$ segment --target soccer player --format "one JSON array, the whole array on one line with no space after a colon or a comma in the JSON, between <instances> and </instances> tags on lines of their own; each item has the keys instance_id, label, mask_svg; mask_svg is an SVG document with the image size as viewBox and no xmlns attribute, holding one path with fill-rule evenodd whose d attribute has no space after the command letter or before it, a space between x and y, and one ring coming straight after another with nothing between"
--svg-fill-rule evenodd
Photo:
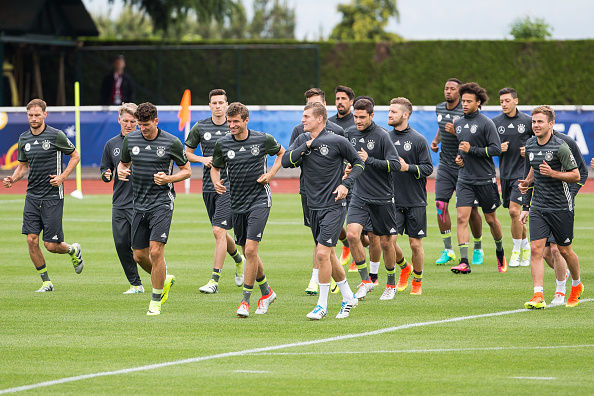
<instances>
[{"instance_id":1,"label":"soccer player","mask_svg":"<svg viewBox=\"0 0 594 396\"><path fill-rule=\"evenodd\" d=\"M427 223L426 210L427 202L426 179L433 171L433 167L429 145L424 136L409 126L409 120L413 110L411 102L407 98L400 97L390 100L388 119L388 124L394 128L389 135L399 155L401 167L399 172L392 172L398 233L408 235L412 256L411 255L413 277L411 295L422 295L422 279L424 264L424 252L421 238L427 237ZM401 274L396 290L403 291L407 288L410 269L410 264ZM393 299L395 294L394 285L388 285L380 299ZM397 262L402 262L404 258L402 250L397 243L396 237L394 241Z\"/></svg>"},{"instance_id":2,"label":"soccer player","mask_svg":"<svg viewBox=\"0 0 594 396\"><path fill-rule=\"evenodd\" d=\"M392 177L391 172L396 172L400 170L400 164L398 154L386 131L373 122L374 108L373 104L368 99L359 99L354 106L354 117L357 128L346 131L346 136L365 163L365 169L361 176L357 178L353 190L353 195L347 213L347 236L351 249L351 253L354 259L362 281L355 295L359 299L365 298L366 294L374 289L374 283L370 278L364 249L360 237L365 225L371 220L373 234L379 237L382 252L385 266L388 271L388 284L395 284L395 267L396 261L393 237L396 233L396 211L394 205L394 197ZM405 270L408 265L404 259L400 269Z\"/></svg>"},{"instance_id":3,"label":"soccer player","mask_svg":"<svg viewBox=\"0 0 594 396\"><path fill-rule=\"evenodd\" d=\"M167 301L170 289L175 281L175 276L167 273L164 257L164 249L168 239L174 206L175 192L173 184L191 177L191 168L184 151L183 145L177 137L159 128L157 107L150 103L141 103L134 114L141 131L130 132L123 140L121 158L118 167L118 176L121 181L127 181L131 178L133 194L132 247L135 261L151 276L153 291L147 315L159 315L163 304ZM179 173L172 174L174 161L179 168Z\"/></svg>"},{"instance_id":4,"label":"soccer player","mask_svg":"<svg viewBox=\"0 0 594 396\"><path fill-rule=\"evenodd\" d=\"M228 232L232 227L232 220L229 193L217 194L210 177L210 169L212 165L212 158L215 144L218 139L230 134L225 114L228 106L226 92L222 89L215 89L209 92L209 107L213 116L197 122L190 131L185 143L186 156L191 163L203 163L202 194L215 239L214 263L211 278L205 285L199 288L200 293L213 294L218 292L218 285L227 252L232 257L235 263L235 282L238 287L243 286L243 266L245 259L238 251L233 239ZM203 155L199 156L194 153L199 144ZM226 170L223 170L225 185L229 186Z\"/></svg>"},{"instance_id":5,"label":"soccer player","mask_svg":"<svg viewBox=\"0 0 594 396\"><path fill-rule=\"evenodd\" d=\"M525 143L533 135L530 116L517 110L518 99L516 91L512 88L504 88L499 91L500 102L503 113L493 118L494 123L501 141L501 153L499 161L501 188L504 208L508 208L511 221L511 230L513 246L509 267L530 266L530 245L527 237L526 226L520 223L519 219L522 209L522 204L530 197L521 193L518 187L518 180L523 177L524 160L523 156Z\"/></svg>"},{"instance_id":6,"label":"soccer player","mask_svg":"<svg viewBox=\"0 0 594 396\"><path fill-rule=\"evenodd\" d=\"M80 244L74 243L70 245L64 242L62 224L64 197L63 183L80 161L80 155L63 132L50 126L45 123L47 105L43 100L35 99L27 104L27 116L30 128L20 135L18 143L18 164L12 175L3 179L4 187L9 188L24 177L29 172L27 189L23 213L22 234L27 235L27 241L30 257L43 282L41 288L36 292L46 292L53 291L54 287L49 277L44 257L39 244L39 236L42 231L44 246L50 253L69 254L76 273L80 274L84 266ZM63 169L63 154L70 156L67 167Z\"/></svg>"},{"instance_id":7,"label":"soccer player","mask_svg":"<svg viewBox=\"0 0 594 396\"><path fill-rule=\"evenodd\" d=\"M437 220L444 246L441 256L436 260L436 264L441 265L455 262L456 258L451 241L451 219L449 213L449 202L455 190L458 179L459 168L455 161L458 153L458 141L453 122L464 115L460 99L459 88L461 81L455 78L451 78L445 83L444 94L446 100L436 106L437 121L439 126L437 133L430 146L433 151L437 153L441 142L440 160L435 179L435 202L437 213ZM482 220L477 208L472 208L470 218L470 226L474 239L474 244L472 264L483 264L482 237Z\"/></svg>"},{"instance_id":8,"label":"soccer player","mask_svg":"<svg viewBox=\"0 0 594 396\"><path fill-rule=\"evenodd\" d=\"M556 279L556 289L554 297L550 305L552 306L561 305L565 305L566 283L569 273L566 262L559 250L553 235L549 235L544 250L543 257L546 263L554 270ZM569 191L573 199L575 208L575 197L588 178L588 169L582 154L575 140L563 133L557 131L553 131L553 135L567 143L577 163L580 179L577 183L568 183Z\"/></svg>"},{"instance_id":9,"label":"soccer player","mask_svg":"<svg viewBox=\"0 0 594 396\"><path fill-rule=\"evenodd\" d=\"M461 98L464 116L453 123L459 142L459 153L456 158L456 162L460 167L457 185L456 184L457 233L461 259L459 265L451 268L451 272L467 274L472 272L468 260L468 245L469 239L468 224L471 213L473 207L480 206L495 242L498 267L500 273L506 272L508 267L504 254L501 225L496 215L496 210L501 205L497 184L493 157L501 154L501 144L494 123L487 117L480 113L480 109L489 99L484 88L480 87L477 83L468 83L460 86L459 91Z\"/></svg>"},{"instance_id":10,"label":"soccer player","mask_svg":"<svg viewBox=\"0 0 594 396\"><path fill-rule=\"evenodd\" d=\"M227 108L227 120L231 135L218 140L215 145L211 170L211 178L217 193L222 194L227 191L221 176L220 169L226 168L230 183L229 188L235 238L235 243L241 246L245 257L243 297L237 312L237 316L244 318L249 316L249 304L255 281L259 285L262 296L259 300L255 314L265 314L269 306L276 298L276 294L269 286L264 272L264 268L258 253L259 242L261 241L271 206L271 195L269 183L281 166L281 160L285 150L271 135L248 129L249 109L244 105L236 101ZM277 155L272 169L266 173L266 155Z\"/></svg>"},{"instance_id":11,"label":"soccer player","mask_svg":"<svg viewBox=\"0 0 594 396\"><path fill-rule=\"evenodd\" d=\"M572 287L566 306L571 307L578 305L584 287L580 279L580 271L578 258L572 248L574 214L573 197L568 192L568 183L577 183L580 179L576 161L567 143L553 135L555 116L553 109L545 105L532 109L532 127L535 137L526 141L524 179L520 181L520 186L526 188L533 182L534 186L530 208L524 205L520 220L524 224L530 215L531 268L534 290L534 297L523 305L528 309L546 308L543 292L544 271L543 252L549 234L553 234L559 250L566 262L572 277Z\"/></svg>"},{"instance_id":12,"label":"soccer player","mask_svg":"<svg viewBox=\"0 0 594 396\"><path fill-rule=\"evenodd\" d=\"M319 265L314 254L313 263L312 275L308 286L304 292L309 295L314 295L318 293L318 286L319 282L318 277L319 269ZM318 88L311 88L304 93L306 104L311 103L320 103L326 106L325 96L325 92ZM303 173L300 173L300 193L305 226L309 227L309 208L307 202L306 190L304 186ZM343 128L332 122L327 119L326 129L330 132L344 137L344 132ZM297 137L304 133L304 125L301 123L294 127L290 140L290 145L295 141ZM340 235L340 239L343 244L344 248L348 249L348 242L346 238L346 229L343 228ZM337 293L338 291L333 279L331 287L333 293ZM350 249L348 254L350 257Z\"/></svg>"},{"instance_id":13,"label":"soccer player","mask_svg":"<svg viewBox=\"0 0 594 396\"><path fill-rule=\"evenodd\" d=\"M120 161L123 142L124 137L137 129L137 121L134 115L138 106L133 103L123 103L118 110L118 122L120 126L120 133L108 141L104 148L100 165L101 179L108 184L113 179L112 214L112 232L117 254L130 286L123 294L145 293L139 274L131 246L131 228L133 212L133 196L131 183L120 181L117 174L117 167Z\"/></svg>"},{"instance_id":14,"label":"soccer player","mask_svg":"<svg viewBox=\"0 0 594 396\"><path fill-rule=\"evenodd\" d=\"M350 108L353 106L355 95L353 90L350 87L339 85L335 89L335 103L337 110L337 114L329 118L330 121L341 126L345 130L350 127L355 125L353 114Z\"/></svg>"},{"instance_id":15,"label":"soccer player","mask_svg":"<svg viewBox=\"0 0 594 396\"><path fill-rule=\"evenodd\" d=\"M347 318L351 309L358 304L358 300L350 289L342 266L339 262L334 251L346 214L346 199L347 192L364 169L364 163L347 140L326 130L327 114L325 106L320 103L309 103L305 107L302 119L302 124L306 133L300 135L284 154L282 160L283 167L302 167L303 183L309 203L310 226L316 245L314 255L319 267L319 283L320 291L317 304L307 317L312 320L319 320L326 316L328 308L328 297L331 277L335 280L343 298L341 308L336 318ZM343 160L352 163L353 169L348 176L343 180Z\"/></svg>"}]
</instances>

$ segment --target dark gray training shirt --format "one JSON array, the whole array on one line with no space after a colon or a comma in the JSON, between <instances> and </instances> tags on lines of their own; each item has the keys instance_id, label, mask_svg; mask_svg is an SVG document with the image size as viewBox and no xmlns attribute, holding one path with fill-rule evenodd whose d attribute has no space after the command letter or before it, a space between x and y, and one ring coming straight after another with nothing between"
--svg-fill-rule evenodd
<instances>
[{"instance_id":1,"label":"dark gray training shirt","mask_svg":"<svg viewBox=\"0 0 594 396\"><path fill-rule=\"evenodd\" d=\"M570 148L577 165L580 175L580 180L576 183L569 183L569 188L574 198L578 193L580 189L586 182L588 178L588 167L578 146L575 140L563 133L554 130L554 136L566 142Z\"/></svg>"},{"instance_id":2,"label":"dark gray training shirt","mask_svg":"<svg viewBox=\"0 0 594 396\"><path fill-rule=\"evenodd\" d=\"M112 204L114 209L132 209L133 205L133 194L132 190L131 175L129 178L130 181L126 182L120 181L117 172L117 167L120 161L124 136L121 133L107 141L104 149L100 165L100 169L101 177L104 182L109 182L113 180L113 187ZM111 179L107 180L104 175L108 169L112 171Z\"/></svg>"},{"instance_id":3,"label":"dark gray training shirt","mask_svg":"<svg viewBox=\"0 0 594 396\"><path fill-rule=\"evenodd\" d=\"M517 180L523 176L524 160L520 153L520 148L525 146L526 141L534 135L532 128L532 117L517 110L515 116L509 117L504 113L497 116L492 119L499 135L501 142L509 142L508 148L506 152L502 152L499 157L499 163L500 179L506 179Z\"/></svg>"},{"instance_id":4,"label":"dark gray training shirt","mask_svg":"<svg viewBox=\"0 0 594 396\"><path fill-rule=\"evenodd\" d=\"M230 134L231 133L226 122L220 125L216 125L211 117L197 122L191 129L185 142L185 146L195 149L200 145L201 146L202 156L208 157L213 156L215 143L221 138ZM210 177L210 167L204 167L203 174L203 179L202 193L216 193L216 191ZM229 188L228 178L226 174L226 170L222 170L221 177L224 181L224 185Z\"/></svg>"},{"instance_id":5,"label":"dark gray training shirt","mask_svg":"<svg viewBox=\"0 0 594 396\"><path fill-rule=\"evenodd\" d=\"M399 155L409 166L408 172L392 172L394 185L395 203L396 207L422 207L427 205L426 178L433 173L433 167L429 145L424 136L409 126L401 131L394 129L388 133Z\"/></svg>"},{"instance_id":6,"label":"dark gray training shirt","mask_svg":"<svg viewBox=\"0 0 594 396\"><path fill-rule=\"evenodd\" d=\"M163 172L168 175L172 175L174 163L181 167L188 162L182 143L177 137L165 131L158 129L157 137L152 140L146 140L140 131L134 131L125 136L123 141L121 159L123 163L132 162L131 168L133 195L133 209L137 212L149 212L161 207L165 207L173 210L175 191L172 183L157 185L154 181L154 173Z\"/></svg>"},{"instance_id":7,"label":"dark gray training shirt","mask_svg":"<svg viewBox=\"0 0 594 396\"><path fill-rule=\"evenodd\" d=\"M493 157L500 155L501 151L500 141L493 121L478 111L456 120L454 124L455 130L457 134L459 142L465 141L470 143L470 149L468 153L458 151L464 161L464 165L459 172L459 181L472 185L484 185L496 182L496 174Z\"/></svg>"},{"instance_id":8,"label":"dark gray training shirt","mask_svg":"<svg viewBox=\"0 0 594 396\"><path fill-rule=\"evenodd\" d=\"M28 184L26 193L29 198L43 200L64 199L63 184L56 188L50 184L50 175L60 175L63 171L63 153L68 155L73 153L75 148L63 132L48 125L45 128L39 135L34 135L30 129L22 133L19 138L18 145L18 162L28 162L29 166Z\"/></svg>"},{"instance_id":9,"label":"dark gray training shirt","mask_svg":"<svg viewBox=\"0 0 594 396\"><path fill-rule=\"evenodd\" d=\"M310 132L301 134L286 151L282 159L282 165L287 168L300 166L302 170L302 186L305 192L310 210L316 210L328 208L335 206L346 206L346 199L335 201L336 195L332 193L341 184L350 190L355 180L362 172L365 167L363 162L351 144L343 137L330 132L325 129L312 141L310 148L305 143L312 138ZM343 164L345 160L352 165L353 169L348 177L342 180L343 172Z\"/></svg>"},{"instance_id":10,"label":"dark gray training shirt","mask_svg":"<svg viewBox=\"0 0 594 396\"><path fill-rule=\"evenodd\" d=\"M356 179L352 194L366 202L374 204L385 204L394 203L394 197L393 184L391 172L398 172L400 168L399 156L388 134L383 128L372 122L370 126L361 132L356 128L350 128L345 132L345 136L358 153L363 148L369 156L365 162L365 169L362 175Z\"/></svg>"},{"instance_id":11,"label":"dark gray training shirt","mask_svg":"<svg viewBox=\"0 0 594 396\"><path fill-rule=\"evenodd\" d=\"M455 159L458 154L458 141L457 137L445 131L445 125L448 123L453 123L458 119L464 117L461 101L458 104L454 109L449 110L447 107L447 102L442 102L436 106L436 110L437 120L439 127L441 142L440 160L439 165L447 167L458 171L459 167L455 164Z\"/></svg>"},{"instance_id":12,"label":"dark gray training shirt","mask_svg":"<svg viewBox=\"0 0 594 396\"><path fill-rule=\"evenodd\" d=\"M271 207L271 197L270 186L259 184L256 180L267 171L266 155L276 155L282 147L273 136L259 131L248 130L248 137L244 140L238 141L232 134L218 140L215 145L212 166L219 169L226 168L230 183L230 189L231 209L233 213L245 213L258 206Z\"/></svg>"},{"instance_id":13,"label":"dark gray training shirt","mask_svg":"<svg viewBox=\"0 0 594 396\"><path fill-rule=\"evenodd\" d=\"M541 175L539 166L545 161L554 171L569 171L578 167L574 156L568 144L563 140L553 135L545 145L539 145L536 137L529 139L526 144L526 151L524 175L528 175L530 168L534 169L534 189L531 204L531 208L546 212L563 211L573 211L573 197L569 189L570 184L548 176Z\"/></svg>"},{"instance_id":14,"label":"dark gray training shirt","mask_svg":"<svg viewBox=\"0 0 594 396\"><path fill-rule=\"evenodd\" d=\"M352 126L354 127L355 125L353 112L351 110L351 112L343 117L339 118L338 113L333 116L329 117L329 119L328 120L338 125L344 129L346 132L346 129Z\"/></svg>"}]
</instances>

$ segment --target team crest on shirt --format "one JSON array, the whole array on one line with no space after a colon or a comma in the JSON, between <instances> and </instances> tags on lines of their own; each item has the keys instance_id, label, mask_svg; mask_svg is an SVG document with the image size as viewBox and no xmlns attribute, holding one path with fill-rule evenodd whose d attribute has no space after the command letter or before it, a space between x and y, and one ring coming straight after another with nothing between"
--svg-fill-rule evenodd
<instances>
[{"instance_id":1,"label":"team crest on shirt","mask_svg":"<svg viewBox=\"0 0 594 396\"><path fill-rule=\"evenodd\" d=\"M227 157L230 159L236 158L235 157L235 152L233 150L229 150L227 153Z\"/></svg>"},{"instance_id":2,"label":"team crest on shirt","mask_svg":"<svg viewBox=\"0 0 594 396\"><path fill-rule=\"evenodd\" d=\"M462 126L461 128L461 126L457 126L456 128L456 132L457 134L461 133Z\"/></svg>"},{"instance_id":3,"label":"team crest on shirt","mask_svg":"<svg viewBox=\"0 0 594 396\"><path fill-rule=\"evenodd\" d=\"M157 147L156 153L158 157L163 157L165 154L165 148L163 147Z\"/></svg>"},{"instance_id":4,"label":"team crest on shirt","mask_svg":"<svg viewBox=\"0 0 594 396\"><path fill-rule=\"evenodd\" d=\"M206 140L210 140L212 137L211 133L207 132L204 135L204 139Z\"/></svg>"},{"instance_id":5,"label":"team crest on shirt","mask_svg":"<svg viewBox=\"0 0 594 396\"><path fill-rule=\"evenodd\" d=\"M140 151L140 148L138 146L134 146L132 149L132 154L134 155L138 155Z\"/></svg>"},{"instance_id":6,"label":"team crest on shirt","mask_svg":"<svg viewBox=\"0 0 594 396\"><path fill-rule=\"evenodd\" d=\"M549 151L545 153L545 160L547 161L551 161L553 158L553 153Z\"/></svg>"},{"instance_id":7,"label":"team crest on shirt","mask_svg":"<svg viewBox=\"0 0 594 396\"><path fill-rule=\"evenodd\" d=\"M441 122L442 118L442 116L443 115L439 114L437 116L437 121L438 123Z\"/></svg>"},{"instance_id":8,"label":"team crest on shirt","mask_svg":"<svg viewBox=\"0 0 594 396\"><path fill-rule=\"evenodd\" d=\"M532 161L533 161L534 157L534 153L530 152L529 155L529 160Z\"/></svg>"},{"instance_id":9,"label":"team crest on shirt","mask_svg":"<svg viewBox=\"0 0 594 396\"><path fill-rule=\"evenodd\" d=\"M31 147L30 143L26 143L24 149L25 151L29 151L31 148Z\"/></svg>"},{"instance_id":10,"label":"team crest on shirt","mask_svg":"<svg viewBox=\"0 0 594 396\"><path fill-rule=\"evenodd\" d=\"M113 153L114 156L119 156L120 154L120 148L116 148L118 147L114 148Z\"/></svg>"},{"instance_id":11,"label":"team crest on shirt","mask_svg":"<svg viewBox=\"0 0 594 396\"><path fill-rule=\"evenodd\" d=\"M260 150L259 146L255 145L253 146L252 146L250 150L252 155L256 156L259 155L260 151Z\"/></svg>"},{"instance_id":12,"label":"team crest on shirt","mask_svg":"<svg viewBox=\"0 0 594 396\"><path fill-rule=\"evenodd\" d=\"M498 132L501 134L503 134L505 131L505 127L503 126L499 126L498 128Z\"/></svg>"},{"instance_id":13,"label":"team crest on shirt","mask_svg":"<svg viewBox=\"0 0 594 396\"><path fill-rule=\"evenodd\" d=\"M406 151L410 151L412 147L412 142L408 141L406 141L403 146L404 150Z\"/></svg>"},{"instance_id":14,"label":"team crest on shirt","mask_svg":"<svg viewBox=\"0 0 594 396\"><path fill-rule=\"evenodd\" d=\"M324 154L324 156L328 154L329 150L328 146L326 145L322 145L321 147L320 145L319 151L323 156Z\"/></svg>"},{"instance_id":15,"label":"team crest on shirt","mask_svg":"<svg viewBox=\"0 0 594 396\"><path fill-rule=\"evenodd\" d=\"M50 149L50 141L48 140L44 140L42 143L42 147L45 151L46 150Z\"/></svg>"},{"instance_id":16,"label":"team crest on shirt","mask_svg":"<svg viewBox=\"0 0 594 396\"><path fill-rule=\"evenodd\" d=\"M470 128L470 132L474 134L475 132L476 134L477 129L477 125L475 124L473 124Z\"/></svg>"},{"instance_id":17,"label":"team crest on shirt","mask_svg":"<svg viewBox=\"0 0 594 396\"><path fill-rule=\"evenodd\" d=\"M524 133L526 129L525 125L523 124L519 124L517 127L518 133Z\"/></svg>"},{"instance_id":18,"label":"team crest on shirt","mask_svg":"<svg viewBox=\"0 0 594 396\"><path fill-rule=\"evenodd\" d=\"M368 150L373 150L375 146L375 142L373 140L369 140L367 143L367 146Z\"/></svg>"}]
</instances>

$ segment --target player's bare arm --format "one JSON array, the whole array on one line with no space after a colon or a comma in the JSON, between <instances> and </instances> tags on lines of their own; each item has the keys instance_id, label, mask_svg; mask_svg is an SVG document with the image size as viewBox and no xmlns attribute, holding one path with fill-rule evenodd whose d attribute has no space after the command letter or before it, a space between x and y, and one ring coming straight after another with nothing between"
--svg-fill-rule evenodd
<instances>
[{"instance_id":1,"label":"player's bare arm","mask_svg":"<svg viewBox=\"0 0 594 396\"><path fill-rule=\"evenodd\" d=\"M131 162L126 163L122 162L120 162L117 167L118 177L120 181L129 181L129 179L128 178L131 172L130 165L131 167Z\"/></svg>"},{"instance_id":2,"label":"player's bare arm","mask_svg":"<svg viewBox=\"0 0 594 396\"><path fill-rule=\"evenodd\" d=\"M80 160L80 156L77 150L74 150L70 155L69 153L70 159L68 165L61 175L50 175L50 184L55 187L57 187L61 185L76 167Z\"/></svg>"},{"instance_id":3,"label":"player's bare arm","mask_svg":"<svg viewBox=\"0 0 594 396\"><path fill-rule=\"evenodd\" d=\"M12 187L13 184L20 180L25 176L29 169L29 163L27 162L19 162L19 163L12 176L4 177L3 182L4 187L8 188Z\"/></svg>"},{"instance_id":4,"label":"player's bare arm","mask_svg":"<svg viewBox=\"0 0 594 396\"><path fill-rule=\"evenodd\" d=\"M164 185L170 183L174 183L185 180L191 176L191 171L190 162L189 162L179 167L180 171L173 175L168 175L163 172L159 172L156 174L154 174L154 180L157 185Z\"/></svg>"},{"instance_id":5,"label":"player's bare arm","mask_svg":"<svg viewBox=\"0 0 594 396\"><path fill-rule=\"evenodd\" d=\"M269 184L270 180L274 177L282 165L282 157L285 152L285 150L282 146L279 151L276 155L277 157L270 171L260 176L256 181L260 184L266 185L264 184Z\"/></svg>"}]
</instances>

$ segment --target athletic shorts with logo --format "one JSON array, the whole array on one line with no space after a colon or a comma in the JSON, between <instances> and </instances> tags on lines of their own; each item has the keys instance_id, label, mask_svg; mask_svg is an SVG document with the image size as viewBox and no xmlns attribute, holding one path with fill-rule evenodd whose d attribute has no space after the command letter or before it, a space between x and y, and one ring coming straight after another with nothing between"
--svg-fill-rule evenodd
<instances>
[{"instance_id":1,"label":"athletic shorts with logo","mask_svg":"<svg viewBox=\"0 0 594 396\"><path fill-rule=\"evenodd\" d=\"M427 236L427 222L426 207L412 207L408 208L402 207L396 207L396 229L399 234L405 233L412 238L423 238Z\"/></svg>"},{"instance_id":2,"label":"athletic shorts with logo","mask_svg":"<svg viewBox=\"0 0 594 396\"><path fill-rule=\"evenodd\" d=\"M62 227L63 207L64 199L46 200L42 200L26 197L23 213L22 234L32 234L39 235L43 230L43 242L49 242L60 243L64 241L64 236Z\"/></svg>"},{"instance_id":3,"label":"athletic shorts with logo","mask_svg":"<svg viewBox=\"0 0 594 396\"><path fill-rule=\"evenodd\" d=\"M343 226L347 210L346 206L336 206L331 208L316 210L310 210L310 226L314 240L320 244L329 247L335 247L338 241L339 236Z\"/></svg>"},{"instance_id":4,"label":"athletic shorts with logo","mask_svg":"<svg viewBox=\"0 0 594 396\"><path fill-rule=\"evenodd\" d=\"M396 211L394 205L391 203L381 205L368 203L355 196L352 197L347 214L347 224L357 223L365 227L371 220L372 229L370 231L379 236L388 235L397 235L396 224Z\"/></svg>"},{"instance_id":5,"label":"athletic shorts with logo","mask_svg":"<svg viewBox=\"0 0 594 396\"><path fill-rule=\"evenodd\" d=\"M474 185L458 182L456 188L456 207L481 207L483 213L494 213L501 204L500 197L498 191L497 182L483 185Z\"/></svg>"},{"instance_id":6,"label":"athletic shorts with logo","mask_svg":"<svg viewBox=\"0 0 594 396\"><path fill-rule=\"evenodd\" d=\"M435 185L435 201L449 202L453 194L456 189L458 178L458 169L453 169L447 166L439 165L436 172Z\"/></svg>"},{"instance_id":7,"label":"athletic shorts with logo","mask_svg":"<svg viewBox=\"0 0 594 396\"><path fill-rule=\"evenodd\" d=\"M215 192L202 193L208 216L212 226L216 226L228 230L232 229L233 226L232 221L232 216L230 206L230 196L228 191L221 195Z\"/></svg>"},{"instance_id":8,"label":"athletic shorts with logo","mask_svg":"<svg viewBox=\"0 0 594 396\"><path fill-rule=\"evenodd\" d=\"M509 208L510 202L514 202L519 205L523 205L528 196L520 193L519 186L519 181L515 179L501 179L501 186L503 206L505 208Z\"/></svg>"},{"instance_id":9,"label":"athletic shorts with logo","mask_svg":"<svg viewBox=\"0 0 594 396\"><path fill-rule=\"evenodd\" d=\"M168 207L160 207L150 212L134 212L133 215L131 230L132 234L132 249L138 250L150 247L150 241L154 241L158 242L167 243L172 219L173 210Z\"/></svg>"},{"instance_id":10,"label":"athletic shorts with logo","mask_svg":"<svg viewBox=\"0 0 594 396\"><path fill-rule=\"evenodd\" d=\"M240 246L244 246L247 239L259 242L262 238L270 211L270 207L260 206L251 209L250 211L242 213L234 213L232 216L235 239L235 243Z\"/></svg>"},{"instance_id":11,"label":"athletic shorts with logo","mask_svg":"<svg viewBox=\"0 0 594 396\"><path fill-rule=\"evenodd\" d=\"M546 212L531 208L529 215L529 220L530 240L533 241L543 239L549 239L551 234L557 244L561 246L567 246L571 244L573 237L574 215L574 211L564 211Z\"/></svg>"}]
</instances>

